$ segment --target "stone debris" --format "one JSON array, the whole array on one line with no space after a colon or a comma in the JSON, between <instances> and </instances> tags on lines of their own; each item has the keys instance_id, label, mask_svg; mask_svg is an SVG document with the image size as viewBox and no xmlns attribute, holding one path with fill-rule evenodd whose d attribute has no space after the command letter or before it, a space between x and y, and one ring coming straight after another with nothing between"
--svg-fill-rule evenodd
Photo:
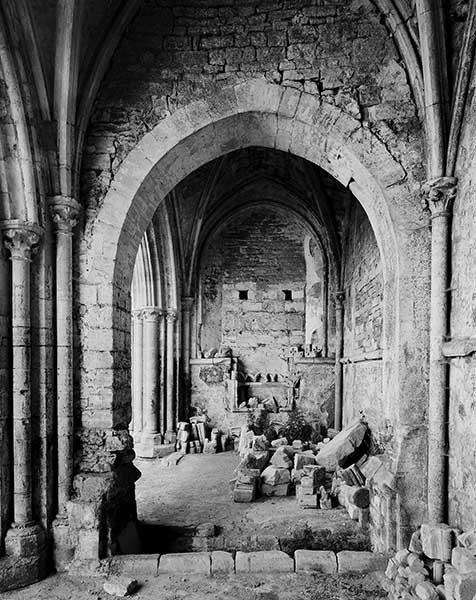
<instances>
[{"instance_id":1,"label":"stone debris","mask_svg":"<svg viewBox=\"0 0 476 600\"><path fill-rule=\"evenodd\" d=\"M385 588L389 593L389 600L411 599L416 598L422 600L473 600L476 593L476 552L472 549L470 541L468 548L461 544L466 540L471 539L471 535L464 534L458 535L457 531L445 524L424 524L419 531L414 533L411 538L408 550L402 550L389 560L385 574L387 579Z\"/></svg>"},{"instance_id":2,"label":"stone debris","mask_svg":"<svg viewBox=\"0 0 476 600\"><path fill-rule=\"evenodd\" d=\"M271 447L276 448L277 448L280 446L285 446L289 445L289 443L286 437L281 437L271 441Z\"/></svg>"},{"instance_id":3,"label":"stone debris","mask_svg":"<svg viewBox=\"0 0 476 600\"><path fill-rule=\"evenodd\" d=\"M202 523L204 524L199 524L195 529L195 535L199 537L214 537L216 534L216 525L213 523Z\"/></svg>"},{"instance_id":4,"label":"stone debris","mask_svg":"<svg viewBox=\"0 0 476 600\"><path fill-rule=\"evenodd\" d=\"M235 569L235 565L233 557L230 553L222 551L213 551L211 554L211 574L229 574L234 573Z\"/></svg>"},{"instance_id":5,"label":"stone debris","mask_svg":"<svg viewBox=\"0 0 476 600\"><path fill-rule=\"evenodd\" d=\"M422 524L421 529L421 538L423 553L431 559L437 559L448 563L451 559L451 553L456 541L456 537L457 531L446 524L430 525L432 524Z\"/></svg>"},{"instance_id":6,"label":"stone debris","mask_svg":"<svg viewBox=\"0 0 476 600\"><path fill-rule=\"evenodd\" d=\"M290 471L288 469L275 467L274 465L270 465L262 472L261 477L262 483L272 486L282 484L288 484L291 479Z\"/></svg>"},{"instance_id":7,"label":"stone debris","mask_svg":"<svg viewBox=\"0 0 476 600\"><path fill-rule=\"evenodd\" d=\"M289 469L293 467L293 462L294 452L291 446L281 446L276 449L271 459L271 463L276 467Z\"/></svg>"},{"instance_id":8,"label":"stone debris","mask_svg":"<svg viewBox=\"0 0 476 600\"><path fill-rule=\"evenodd\" d=\"M111 595L119 597L124 597L132 594L139 588L137 580L128 577L122 576L112 576L103 584L103 588L105 592Z\"/></svg>"},{"instance_id":9,"label":"stone debris","mask_svg":"<svg viewBox=\"0 0 476 600\"><path fill-rule=\"evenodd\" d=\"M366 450L365 444L363 444L365 436L368 430L367 424L360 420L355 422L343 430L327 443L322 446L316 457L316 462L320 465L324 466L328 471L334 471L339 467L346 467L353 463L359 458L358 454L363 455Z\"/></svg>"}]
</instances>

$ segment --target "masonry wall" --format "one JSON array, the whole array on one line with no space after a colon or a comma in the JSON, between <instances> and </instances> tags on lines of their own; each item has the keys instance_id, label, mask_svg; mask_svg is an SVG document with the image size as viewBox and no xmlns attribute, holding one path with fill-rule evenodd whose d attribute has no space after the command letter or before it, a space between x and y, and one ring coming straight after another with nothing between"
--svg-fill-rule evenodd
<instances>
[{"instance_id":1,"label":"masonry wall","mask_svg":"<svg viewBox=\"0 0 476 600\"><path fill-rule=\"evenodd\" d=\"M287 373L287 357L290 346L304 344L304 327L305 309L304 292L306 277L303 244L306 230L291 216L275 212L265 206L244 211L214 236L207 246L202 259L201 273L202 285L202 328L201 341L202 349L224 346L232 348L234 356L239 357L239 370L254 377L258 372L285 377ZM291 292L292 300L286 301L284 290ZM240 299L240 294L247 295L247 299Z\"/></svg>"},{"instance_id":2,"label":"masonry wall","mask_svg":"<svg viewBox=\"0 0 476 600\"><path fill-rule=\"evenodd\" d=\"M348 231L344 254L344 289L345 293L344 320L344 422L348 423L359 416L360 410L364 413L372 429L376 432L382 429L385 411L382 384L382 362L381 358L383 317L382 309L383 289L383 280L380 254L371 225L361 205L356 200L351 207Z\"/></svg>"},{"instance_id":3,"label":"masonry wall","mask_svg":"<svg viewBox=\"0 0 476 600\"><path fill-rule=\"evenodd\" d=\"M83 158L82 199L91 211L98 206L122 160L147 131L178 108L203 97L212 99L217 90L243 80L264 77L269 81L313 94L321 100L337 105L358 119L364 119L383 141L394 148L394 156L416 176L422 169L418 159L421 148L420 128L407 79L391 37L382 22L381 16L369 0L358 2L319 0L286 0L272 1L224 0L205 7L199 0L184 2L145 0L113 58L110 70L102 86L95 105Z\"/></svg>"},{"instance_id":4,"label":"masonry wall","mask_svg":"<svg viewBox=\"0 0 476 600\"><path fill-rule=\"evenodd\" d=\"M10 365L10 319L9 315L10 289L10 272L9 261L0 254L0 280L2 284L0 288L0 554L2 553L3 539L10 522L10 487L11 475L9 462L11 442L10 435L11 418L10 391L11 382L9 373Z\"/></svg>"},{"instance_id":5,"label":"masonry wall","mask_svg":"<svg viewBox=\"0 0 476 600\"><path fill-rule=\"evenodd\" d=\"M452 247L451 316L450 326L451 340L458 342L468 341L460 346L460 356L450 359L449 448L449 522L464 530L473 528L476 524L475 510L476 502L476 475L474 467L476 463L476 344L475 336L476 318L476 252L475 237L476 207L474 200L476 195L476 97L474 93L476 79L474 75L469 97L473 99L466 111L467 118L464 126L458 166L456 174L459 180L457 197L454 205Z\"/></svg>"}]
</instances>

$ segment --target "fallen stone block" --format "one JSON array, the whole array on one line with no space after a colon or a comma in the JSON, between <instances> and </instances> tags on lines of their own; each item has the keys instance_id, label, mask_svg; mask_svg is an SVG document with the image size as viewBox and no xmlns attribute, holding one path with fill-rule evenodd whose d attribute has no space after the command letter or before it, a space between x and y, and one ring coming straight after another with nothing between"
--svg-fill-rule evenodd
<instances>
[{"instance_id":1,"label":"fallen stone block","mask_svg":"<svg viewBox=\"0 0 476 600\"><path fill-rule=\"evenodd\" d=\"M192 552L186 553L164 554L160 556L158 571L159 576L165 574L204 574L209 575L211 571L211 554L207 552Z\"/></svg>"},{"instance_id":2,"label":"fallen stone block","mask_svg":"<svg viewBox=\"0 0 476 600\"><path fill-rule=\"evenodd\" d=\"M458 541L462 544L462 546L472 551L475 556L476 554L476 529L463 533L457 536Z\"/></svg>"},{"instance_id":3,"label":"fallen stone block","mask_svg":"<svg viewBox=\"0 0 476 600\"><path fill-rule=\"evenodd\" d=\"M416 586L415 591L415 595L422 600L439 600L439 596L435 586L429 581L424 582L420 583Z\"/></svg>"},{"instance_id":4,"label":"fallen stone block","mask_svg":"<svg viewBox=\"0 0 476 600\"><path fill-rule=\"evenodd\" d=\"M421 539L421 534L420 529L412 534L408 548L410 552L420 555L423 554L423 551Z\"/></svg>"},{"instance_id":5,"label":"fallen stone block","mask_svg":"<svg viewBox=\"0 0 476 600\"><path fill-rule=\"evenodd\" d=\"M303 453L297 453L294 457L294 468L295 470L299 470L304 468L304 465L314 465L316 464L315 457L313 454L311 457L311 455Z\"/></svg>"},{"instance_id":6,"label":"fallen stone block","mask_svg":"<svg viewBox=\"0 0 476 600\"><path fill-rule=\"evenodd\" d=\"M463 574L468 573L476 573L476 556L467 548L456 547L452 549L451 564L458 572Z\"/></svg>"},{"instance_id":7,"label":"fallen stone block","mask_svg":"<svg viewBox=\"0 0 476 600\"><path fill-rule=\"evenodd\" d=\"M326 480L326 468L316 464L312 465L305 465L303 467L305 475L313 478L314 484L317 488L318 487L324 484Z\"/></svg>"},{"instance_id":8,"label":"fallen stone block","mask_svg":"<svg viewBox=\"0 0 476 600\"><path fill-rule=\"evenodd\" d=\"M258 469L239 468L237 471L236 481L241 484L255 484L257 480L260 476L260 470Z\"/></svg>"},{"instance_id":9,"label":"fallen stone block","mask_svg":"<svg viewBox=\"0 0 476 600\"><path fill-rule=\"evenodd\" d=\"M245 451L241 460L239 468L258 469L260 472L264 470L269 460L269 452L267 451L258 452L249 449Z\"/></svg>"},{"instance_id":10,"label":"fallen stone block","mask_svg":"<svg viewBox=\"0 0 476 600\"><path fill-rule=\"evenodd\" d=\"M303 484L303 480L305 480L304 476L301 480L301 484L300 485L296 487L296 496L299 497L305 495L315 495L316 491L314 485L308 485L310 484L305 482L304 486Z\"/></svg>"},{"instance_id":11,"label":"fallen stone block","mask_svg":"<svg viewBox=\"0 0 476 600\"><path fill-rule=\"evenodd\" d=\"M319 497L316 493L311 495L306 495L298 496L298 507L305 509L315 509L319 508Z\"/></svg>"},{"instance_id":12,"label":"fallen stone block","mask_svg":"<svg viewBox=\"0 0 476 600\"><path fill-rule=\"evenodd\" d=\"M440 560L444 562L450 562L452 550L456 543L456 530L443 523L441 524L423 524L421 527L421 539L423 552L428 558Z\"/></svg>"},{"instance_id":13,"label":"fallen stone block","mask_svg":"<svg viewBox=\"0 0 476 600\"><path fill-rule=\"evenodd\" d=\"M236 573L241 573L250 572L257 573L276 572L281 573L294 571L294 560L290 558L287 554L281 551L261 551L249 553L238 551L235 558L235 565Z\"/></svg>"},{"instance_id":14,"label":"fallen stone block","mask_svg":"<svg viewBox=\"0 0 476 600\"><path fill-rule=\"evenodd\" d=\"M211 553L211 574L228 573L234 573L235 565L233 557L230 553L222 551L215 551Z\"/></svg>"},{"instance_id":15,"label":"fallen stone block","mask_svg":"<svg viewBox=\"0 0 476 600\"><path fill-rule=\"evenodd\" d=\"M301 480L301 479L305 474L304 470L300 470L292 469L291 472L291 481L296 484L300 484Z\"/></svg>"},{"instance_id":16,"label":"fallen stone block","mask_svg":"<svg viewBox=\"0 0 476 600\"><path fill-rule=\"evenodd\" d=\"M275 467L274 465L270 465L262 472L261 477L263 484L271 485L288 484L291 479L290 473L288 469Z\"/></svg>"},{"instance_id":17,"label":"fallen stone block","mask_svg":"<svg viewBox=\"0 0 476 600\"><path fill-rule=\"evenodd\" d=\"M289 495L289 483L285 483L281 484L273 485L263 483L262 486L261 491L264 496L281 496L283 497Z\"/></svg>"},{"instance_id":18,"label":"fallen stone block","mask_svg":"<svg viewBox=\"0 0 476 600\"><path fill-rule=\"evenodd\" d=\"M388 559L384 555L363 551L342 551L337 554L338 573L369 573L379 571L385 571Z\"/></svg>"},{"instance_id":19,"label":"fallen stone block","mask_svg":"<svg viewBox=\"0 0 476 600\"><path fill-rule=\"evenodd\" d=\"M157 576L158 562L159 558L159 554L131 554L129 555L120 555L111 557L109 572L112 575L128 575L138 577L141 579L145 579Z\"/></svg>"},{"instance_id":20,"label":"fallen stone block","mask_svg":"<svg viewBox=\"0 0 476 600\"><path fill-rule=\"evenodd\" d=\"M271 464L277 467L282 468L291 469L293 465L293 453L289 446L280 446L273 455L271 459Z\"/></svg>"},{"instance_id":21,"label":"fallen stone block","mask_svg":"<svg viewBox=\"0 0 476 600\"><path fill-rule=\"evenodd\" d=\"M329 471L334 471L339 467L346 467L354 462L357 449L361 446L367 431L367 425L361 421L357 421L342 431L335 437L321 448L316 457L316 461L319 465L323 466Z\"/></svg>"},{"instance_id":22,"label":"fallen stone block","mask_svg":"<svg viewBox=\"0 0 476 600\"><path fill-rule=\"evenodd\" d=\"M390 558L388 562L387 567L385 571L385 575L388 579L393 580L396 576L399 568L399 564L394 558Z\"/></svg>"},{"instance_id":23,"label":"fallen stone block","mask_svg":"<svg viewBox=\"0 0 476 600\"><path fill-rule=\"evenodd\" d=\"M245 503L254 501L256 498L256 484L244 484L236 483L233 492L233 501L238 503L242 502Z\"/></svg>"},{"instance_id":24,"label":"fallen stone block","mask_svg":"<svg viewBox=\"0 0 476 600\"><path fill-rule=\"evenodd\" d=\"M109 594L114 596L123 597L133 594L138 588L138 584L137 580L132 579L128 577L118 576L113 576L106 581L103 586L104 591Z\"/></svg>"},{"instance_id":25,"label":"fallen stone block","mask_svg":"<svg viewBox=\"0 0 476 600\"><path fill-rule=\"evenodd\" d=\"M331 551L296 550L294 554L296 572L300 571L309 572L318 572L330 574L337 572L337 562L335 553Z\"/></svg>"},{"instance_id":26,"label":"fallen stone block","mask_svg":"<svg viewBox=\"0 0 476 600\"><path fill-rule=\"evenodd\" d=\"M455 590L455 600L473 600L476 593L476 573L468 573L464 574L460 574L456 583Z\"/></svg>"}]
</instances>

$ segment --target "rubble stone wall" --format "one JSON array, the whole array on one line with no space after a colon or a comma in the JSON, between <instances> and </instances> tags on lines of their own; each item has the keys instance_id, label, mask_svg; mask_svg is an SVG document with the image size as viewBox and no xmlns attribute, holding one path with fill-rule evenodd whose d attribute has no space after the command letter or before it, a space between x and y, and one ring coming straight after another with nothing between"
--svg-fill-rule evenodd
<instances>
[{"instance_id":1,"label":"rubble stone wall","mask_svg":"<svg viewBox=\"0 0 476 600\"><path fill-rule=\"evenodd\" d=\"M459 165L456 174L459 180L453 215L451 305L451 317L450 328L451 340L457 342L466 340L470 342L459 352L461 356L450 359L449 451L449 523L462 529L468 529L475 526L476 487L476 474L474 468L476 461L476 383L475 368L476 354L475 333L476 311L475 305L476 289L476 247L474 243L476 215L476 208L474 200L476 193L476 181L474 175L476 168L476 97L473 93L472 103L467 109L467 119L464 126L459 159ZM472 90L476 83L473 75Z\"/></svg>"},{"instance_id":2,"label":"rubble stone wall","mask_svg":"<svg viewBox=\"0 0 476 600\"><path fill-rule=\"evenodd\" d=\"M346 1L288 0L281 2L245 2L241 0L224 0L211 7L193 3L181 4L175 2L146 0L114 56L111 68L98 96L88 135L83 162L82 197L91 209L99 205L123 159L147 131L177 109L204 97L211 98L223 87L260 76L271 82L309 93L337 105L356 118L366 120L385 142L395 146L395 157L416 174L419 168L414 152L402 152L403 148L397 149L400 142L420 147L419 126L410 89L396 49L378 13L370 1L350 3Z\"/></svg>"}]
</instances>

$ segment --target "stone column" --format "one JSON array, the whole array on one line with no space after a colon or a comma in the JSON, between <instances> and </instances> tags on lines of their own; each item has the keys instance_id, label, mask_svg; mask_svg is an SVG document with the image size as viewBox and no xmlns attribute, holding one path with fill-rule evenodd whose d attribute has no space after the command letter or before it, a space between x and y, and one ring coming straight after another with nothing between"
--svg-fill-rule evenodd
<instances>
[{"instance_id":1,"label":"stone column","mask_svg":"<svg viewBox=\"0 0 476 600\"><path fill-rule=\"evenodd\" d=\"M193 314L194 298L192 297L182 297L182 353L183 392L182 396L183 400L182 413L183 411L183 418L187 419L189 415L190 397L191 382L190 377L191 342L192 320Z\"/></svg>"},{"instance_id":2,"label":"stone column","mask_svg":"<svg viewBox=\"0 0 476 600\"><path fill-rule=\"evenodd\" d=\"M2 224L4 243L11 256L12 300L12 345L13 443L13 510L14 522L5 539L5 553L20 556L35 554L39 549L38 545L42 536L41 528L35 525L32 508L32 467L31 444L31 381L30 377L31 359L30 271L32 250L39 242L42 231L39 226L18 221L4 221Z\"/></svg>"},{"instance_id":3,"label":"stone column","mask_svg":"<svg viewBox=\"0 0 476 600\"><path fill-rule=\"evenodd\" d=\"M132 399L133 422L134 426L133 432L135 445L139 443L142 430L142 403L143 381L143 342L142 319L142 309L134 309L131 314L132 322Z\"/></svg>"},{"instance_id":4,"label":"stone column","mask_svg":"<svg viewBox=\"0 0 476 600\"><path fill-rule=\"evenodd\" d=\"M448 371L446 362L442 352L442 346L448 331L449 245L449 225L452 205L456 192L457 179L450 177L442 177L427 182L424 187L427 196L431 217L432 238L431 245L431 298L430 321L430 344L428 430L428 514L430 521L436 523L445 522L447 517L447 444L448 396L447 387Z\"/></svg>"},{"instance_id":5,"label":"stone column","mask_svg":"<svg viewBox=\"0 0 476 600\"><path fill-rule=\"evenodd\" d=\"M343 366L341 360L343 356L344 330L344 299L345 295L343 291L338 291L335 296L336 318L336 344L335 383L335 408L334 427L338 430L342 430L343 396Z\"/></svg>"},{"instance_id":6,"label":"stone column","mask_svg":"<svg viewBox=\"0 0 476 600\"><path fill-rule=\"evenodd\" d=\"M166 443L174 443L176 438L176 434L174 426L174 392L175 350L175 326L177 318L177 311L169 309L166 315L167 332L166 333L166 406Z\"/></svg>"},{"instance_id":7,"label":"stone column","mask_svg":"<svg viewBox=\"0 0 476 600\"><path fill-rule=\"evenodd\" d=\"M159 391L160 415L160 432L163 438L166 432L166 310L160 310L159 333L159 342L160 364L160 371L159 380L160 384Z\"/></svg>"},{"instance_id":8,"label":"stone column","mask_svg":"<svg viewBox=\"0 0 476 600\"><path fill-rule=\"evenodd\" d=\"M161 442L161 437L158 431L159 416L158 411L159 374L160 370L159 357L159 321L161 310L155 307L142 308L142 362L143 366L142 373L142 427L141 442L137 449L137 454L142 457L152 458L156 456L157 447Z\"/></svg>"},{"instance_id":9,"label":"stone column","mask_svg":"<svg viewBox=\"0 0 476 600\"><path fill-rule=\"evenodd\" d=\"M327 357L329 353L328 347L329 343L328 337L329 337L328 331L329 327L329 268L326 260L323 267L323 286L322 290L323 306L323 312L322 317L323 321L323 325L322 329L323 333L323 349L322 356Z\"/></svg>"},{"instance_id":10,"label":"stone column","mask_svg":"<svg viewBox=\"0 0 476 600\"><path fill-rule=\"evenodd\" d=\"M57 518L66 518L66 504L70 497L73 474L73 437L74 433L73 416L73 341L72 318L72 241L73 229L77 222L80 206L73 198L62 196L54 196L49 199L49 206L52 220L55 226L56 241L56 386L57 402L56 406L57 422L58 490L58 511Z\"/></svg>"}]
</instances>

